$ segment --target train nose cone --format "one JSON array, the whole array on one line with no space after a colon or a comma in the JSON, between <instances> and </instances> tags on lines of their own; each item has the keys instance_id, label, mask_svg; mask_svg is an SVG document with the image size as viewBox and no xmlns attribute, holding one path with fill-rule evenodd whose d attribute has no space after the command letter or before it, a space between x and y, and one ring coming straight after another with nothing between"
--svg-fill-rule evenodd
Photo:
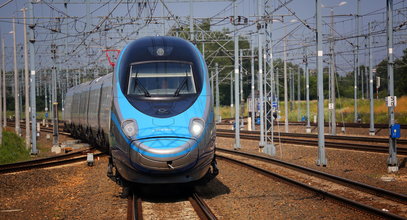
<instances>
[{"instance_id":1,"label":"train nose cone","mask_svg":"<svg viewBox=\"0 0 407 220\"><path fill-rule=\"evenodd\" d=\"M141 165L148 169L162 171L175 170L187 167L189 165L193 164L198 158L198 153L197 149L192 149L196 141L190 139L168 138L155 138L139 141L134 141L132 145L136 148L132 150L131 155L131 159L133 163Z\"/></svg>"}]
</instances>

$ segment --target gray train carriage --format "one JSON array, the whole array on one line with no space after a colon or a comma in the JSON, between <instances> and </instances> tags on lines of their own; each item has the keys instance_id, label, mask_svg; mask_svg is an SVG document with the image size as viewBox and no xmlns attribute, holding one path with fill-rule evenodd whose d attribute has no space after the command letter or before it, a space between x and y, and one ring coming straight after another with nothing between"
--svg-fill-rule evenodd
<instances>
[{"instance_id":1,"label":"gray train carriage","mask_svg":"<svg viewBox=\"0 0 407 220\"><path fill-rule=\"evenodd\" d=\"M71 88L67 91L64 106L63 120L67 131L72 133L73 136L78 138L85 139L89 142L97 145L101 147L107 148L109 143L108 140L109 134L110 112L112 97L112 74L107 74L107 75Z\"/></svg>"}]
</instances>

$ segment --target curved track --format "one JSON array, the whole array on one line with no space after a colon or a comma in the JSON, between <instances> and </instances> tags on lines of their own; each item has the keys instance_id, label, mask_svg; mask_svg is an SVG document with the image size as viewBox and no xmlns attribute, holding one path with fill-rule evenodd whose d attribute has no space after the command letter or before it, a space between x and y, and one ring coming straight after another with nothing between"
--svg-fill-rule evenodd
<instances>
[{"instance_id":1,"label":"curved track","mask_svg":"<svg viewBox=\"0 0 407 220\"><path fill-rule=\"evenodd\" d=\"M15 163L10 164L0 165L0 174L15 172L19 171L36 169L41 168L57 166L76 162L81 161L86 161L87 157L86 153L93 151L92 149L87 149L79 151L56 156L39 159L21 162ZM102 156L107 155L104 153L99 152L93 156Z\"/></svg>"},{"instance_id":2,"label":"curved track","mask_svg":"<svg viewBox=\"0 0 407 220\"><path fill-rule=\"evenodd\" d=\"M229 161L248 168L265 175L311 191L344 204L361 210L380 217L395 219L405 219L404 217L391 213L388 211L383 211L382 207L378 208L365 203L364 199L361 199L351 193L349 193L350 189L355 190L361 193L367 193L371 195L371 198L378 198L381 200L388 199L387 206L394 208L394 204L398 204L401 210L407 203L407 195L396 193L361 183L308 168L266 157L221 148L217 148L217 152L221 152L221 154L217 153L217 158ZM332 192L316 184L311 184L310 178L305 181L296 179L302 179L294 174L278 174L282 171L281 167L288 168L307 175L311 175L315 178L322 179L327 185L338 184L343 185L340 187L348 188L345 193ZM262 161L266 163L272 163L280 166L279 171L277 172L266 166L260 165L255 161ZM284 171L288 173L291 171ZM233 157L237 155L239 157Z\"/></svg>"}]
</instances>

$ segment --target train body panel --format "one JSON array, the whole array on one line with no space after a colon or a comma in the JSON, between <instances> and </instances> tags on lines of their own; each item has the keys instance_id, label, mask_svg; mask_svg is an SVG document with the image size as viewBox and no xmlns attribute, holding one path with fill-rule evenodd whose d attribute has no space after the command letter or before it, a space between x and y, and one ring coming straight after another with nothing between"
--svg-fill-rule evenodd
<instances>
[{"instance_id":1,"label":"train body panel","mask_svg":"<svg viewBox=\"0 0 407 220\"><path fill-rule=\"evenodd\" d=\"M213 177L217 174L216 163L214 156L216 131L214 122L213 99L210 88L207 68L202 56L196 47L187 41L173 37L146 37L132 42L123 49L118 59L115 71L110 77L110 84L104 79L102 83L94 81L79 88L77 93L73 91L72 108L75 108L75 98L80 97L78 110L79 114L74 116L75 111L71 110L74 127L81 127L91 128L93 134L97 130L109 131L109 144L113 163L121 177L130 182L149 183L176 183L196 181L209 176ZM77 118L82 122L77 124L73 117ZM86 101L89 106L79 105Z\"/></svg>"}]
</instances>

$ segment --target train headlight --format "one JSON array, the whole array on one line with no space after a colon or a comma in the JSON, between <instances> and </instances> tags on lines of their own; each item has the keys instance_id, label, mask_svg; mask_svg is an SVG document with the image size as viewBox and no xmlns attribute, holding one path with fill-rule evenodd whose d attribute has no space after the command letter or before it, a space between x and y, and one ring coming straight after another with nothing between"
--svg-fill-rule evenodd
<instances>
[{"instance_id":1,"label":"train headlight","mask_svg":"<svg viewBox=\"0 0 407 220\"><path fill-rule=\"evenodd\" d=\"M199 118L195 118L191 120L189 127L190 132L193 136L198 137L202 134L203 130L204 130L205 124L203 120Z\"/></svg>"},{"instance_id":2,"label":"train headlight","mask_svg":"<svg viewBox=\"0 0 407 220\"><path fill-rule=\"evenodd\" d=\"M138 130L137 124L135 120L130 119L122 122L122 129L126 136L130 138L136 135Z\"/></svg>"}]
</instances>

